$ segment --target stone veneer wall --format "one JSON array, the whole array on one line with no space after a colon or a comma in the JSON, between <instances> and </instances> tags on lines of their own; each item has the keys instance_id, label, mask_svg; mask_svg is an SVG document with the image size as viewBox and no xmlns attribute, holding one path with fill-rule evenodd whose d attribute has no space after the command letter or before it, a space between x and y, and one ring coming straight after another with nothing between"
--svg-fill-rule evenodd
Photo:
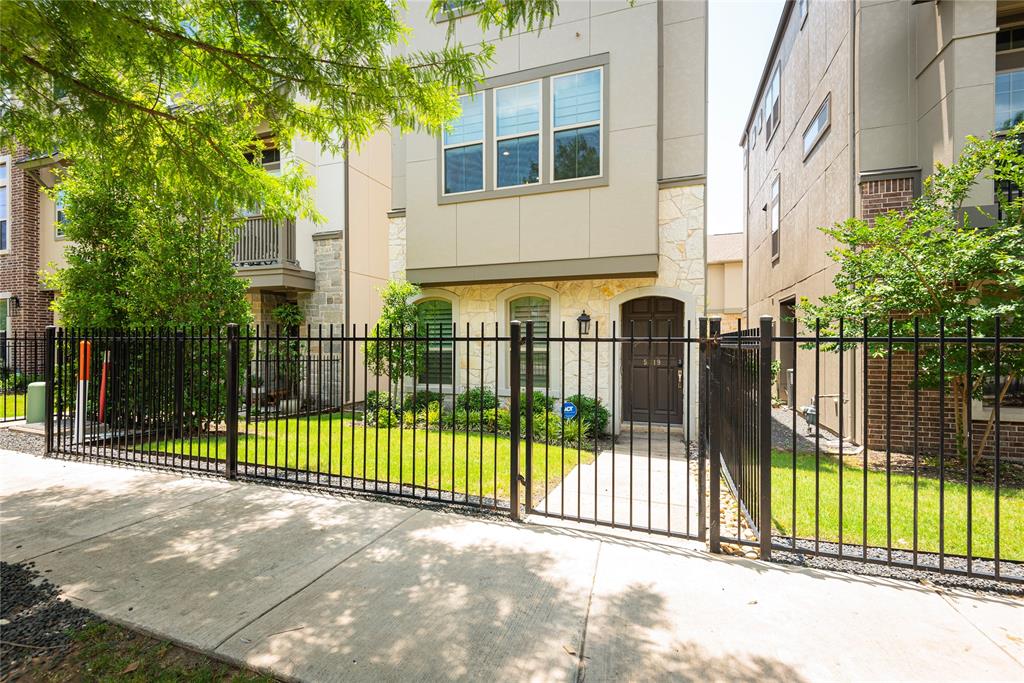
<instances>
[{"instance_id":1,"label":"stone veneer wall","mask_svg":"<svg viewBox=\"0 0 1024 683\"><path fill-rule=\"evenodd\" d=\"M8 253L0 254L0 290L18 298L20 306L9 305L9 314L14 333L42 333L46 326L53 323L53 314L49 307L52 300L52 293L41 289L39 275L40 185L30 173L15 167L15 163L27 157L27 149L19 148L12 153L0 148L0 156L10 155L8 170L9 211L8 232Z\"/></svg>"},{"instance_id":2,"label":"stone veneer wall","mask_svg":"<svg viewBox=\"0 0 1024 683\"><path fill-rule=\"evenodd\" d=\"M344 325L344 283L343 260L344 239L340 231L313 236L314 244L314 256L315 288L313 292L299 294L298 301L307 321L310 325Z\"/></svg>"},{"instance_id":3,"label":"stone veneer wall","mask_svg":"<svg viewBox=\"0 0 1024 683\"><path fill-rule=\"evenodd\" d=\"M560 325L565 322L566 337L575 337L577 329L576 317L584 310L592 317L591 336L597 329L603 337L611 332L612 299L636 289L639 296L647 296L643 288L657 288L664 293L677 293L687 300L685 315L692 323L695 335L696 318L703 314L705 303L705 270L704 185L693 185L659 190L659 263L657 275L653 277L613 278L457 285L424 289L426 298L449 294L454 299L453 314L463 335L468 324L472 336L479 335L482 323L492 336L495 323L506 320L507 314L498 310L501 293L514 288L521 295L529 295L531 289L538 294L552 295L552 314L556 306L560 314L552 322L553 334L560 334ZM465 386L467 375L471 386L478 385L482 368L485 384L492 386L498 362L499 388L507 389L507 358L497 358L492 344L487 346L481 360L480 344L471 343L468 355L464 345L456 350L456 384ZM594 393L593 346L583 345L583 378L577 378L577 345L565 343L565 391L552 388L552 395L566 396L581 391L589 396ZM391 277L402 278L405 272L405 217L393 217L390 222L390 243ZM598 394L607 405L611 402L611 345L601 344L598 356ZM559 384L561 344L552 344L551 368L554 384Z\"/></svg>"}]
</instances>

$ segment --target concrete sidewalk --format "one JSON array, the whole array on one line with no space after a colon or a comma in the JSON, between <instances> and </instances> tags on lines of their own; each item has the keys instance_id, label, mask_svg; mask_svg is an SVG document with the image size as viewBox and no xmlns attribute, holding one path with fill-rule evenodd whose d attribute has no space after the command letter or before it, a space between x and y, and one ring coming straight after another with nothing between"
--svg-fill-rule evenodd
<instances>
[{"instance_id":1,"label":"concrete sidewalk","mask_svg":"<svg viewBox=\"0 0 1024 683\"><path fill-rule=\"evenodd\" d=\"M8 563L31 559L76 602L104 616L283 677L310 680L641 680L1024 680L1024 604L1015 599L948 590L940 592L921 585L713 556L697 548L640 538L620 538L586 530L514 523L365 500L112 466L60 461L0 451L0 551Z\"/></svg>"}]
</instances>

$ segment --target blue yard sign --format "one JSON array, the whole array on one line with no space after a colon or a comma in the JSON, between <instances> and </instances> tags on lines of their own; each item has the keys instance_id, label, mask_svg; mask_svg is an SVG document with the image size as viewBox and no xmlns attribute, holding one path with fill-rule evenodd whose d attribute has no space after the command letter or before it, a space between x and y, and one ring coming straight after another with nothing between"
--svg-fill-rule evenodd
<instances>
[{"instance_id":1,"label":"blue yard sign","mask_svg":"<svg viewBox=\"0 0 1024 683\"><path fill-rule=\"evenodd\" d=\"M569 420L573 419L577 414L578 410L575 404L571 402L565 402L562 406L562 415L564 419Z\"/></svg>"}]
</instances>

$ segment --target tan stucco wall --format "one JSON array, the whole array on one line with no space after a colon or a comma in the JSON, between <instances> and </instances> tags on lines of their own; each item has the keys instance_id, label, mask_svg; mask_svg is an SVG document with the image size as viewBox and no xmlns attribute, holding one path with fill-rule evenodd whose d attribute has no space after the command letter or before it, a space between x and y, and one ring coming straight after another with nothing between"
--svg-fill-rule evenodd
<instances>
[{"instance_id":1,"label":"tan stucco wall","mask_svg":"<svg viewBox=\"0 0 1024 683\"><path fill-rule=\"evenodd\" d=\"M570 190L553 186L549 193L506 197L439 205L438 146L436 137L420 132L406 135L393 151L395 192L394 206L407 209L408 269L422 269L656 254L658 250L657 184L662 164L673 173L701 175L704 171L704 43L706 4L699 0L676 3L638 2L633 5L625 1L601 3L563 2L553 26L540 32L514 34L496 42L495 64L487 71L491 78L576 59L607 55L605 87L607 94L605 166L609 182L604 186ZM413 29L411 44L414 49L434 49L443 46L448 23L433 24L427 17L427 3L412 2L405 17ZM473 16L456 21L455 39L474 46L481 38ZM665 84L664 98L659 95L661 81ZM659 72L662 58L669 68Z\"/></svg>"},{"instance_id":2,"label":"tan stucco wall","mask_svg":"<svg viewBox=\"0 0 1024 683\"><path fill-rule=\"evenodd\" d=\"M56 210L55 203L45 194L40 192L39 221L39 271L52 272L56 269L65 267L67 263L64 251L69 242L63 238L58 238L55 230Z\"/></svg>"}]
</instances>

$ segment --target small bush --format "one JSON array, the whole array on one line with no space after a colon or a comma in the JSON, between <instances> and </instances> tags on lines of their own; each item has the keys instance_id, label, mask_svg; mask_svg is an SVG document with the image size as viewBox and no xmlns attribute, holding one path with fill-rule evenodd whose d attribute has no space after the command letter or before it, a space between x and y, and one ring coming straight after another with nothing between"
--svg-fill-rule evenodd
<instances>
[{"instance_id":1,"label":"small bush","mask_svg":"<svg viewBox=\"0 0 1024 683\"><path fill-rule=\"evenodd\" d=\"M553 411L555 397L546 397L544 391L533 391L533 411L535 414ZM526 392L520 392L520 413L525 414L527 407L527 397Z\"/></svg>"},{"instance_id":2,"label":"small bush","mask_svg":"<svg viewBox=\"0 0 1024 683\"><path fill-rule=\"evenodd\" d=\"M473 388L457 396L455 406L457 409L465 411L475 411L488 410L498 408L498 399L494 392L487 388Z\"/></svg>"},{"instance_id":3,"label":"small bush","mask_svg":"<svg viewBox=\"0 0 1024 683\"><path fill-rule=\"evenodd\" d=\"M443 399L442 394L438 392L426 391L417 391L405 397L402 406L402 412L418 412L426 409L432 403L441 403Z\"/></svg>"},{"instance_id":4,"label":"small bush","mask_svg":"<svg viewBox=\"0 0 1024 683\"><path fill-rule=\"evenodd\" d=\"M395 402L394 398L386 392L376 391L368 391L365 400L365 410L369 413L373 413L381 409L393 409Z\"/></svg>"},{"instance_id":5,"label":"small bush","mask_svg":"<svg viewBox=\"0 0 1024 683\"><path fill-rule=\"evenodd\" d=\"M7 392L21 392L26 391L29 383L42 380L42 376L32 375L27 375L23 373L9 370L2 370L0 376L0 390Z\"/></svg>"},{"instance_id":6,"label":"small bush","mask_svg":"<svg viewBox=\"0 0 1024 683\"><path fill-rule=\"evenodd\" d=\"M384 408L380 408L373 412L367 412L370 424L374 424L380 427L394 427L399 425L397 416L391 410Z\"/></svg>"},{"instance_id":7,"label":"small bush","mask_svg":"<svg viewBox=\"0 0 1024 683\"><path fill-rule=\"evenodd\" d=\"M577 394L564 399L564 402L570 402L576 405L578 413L574 421L581 421L588 424L583 433L590 438L606 433L609 416L609 410L603 406L602 400Z\"/></svg>"}]
</instances>

